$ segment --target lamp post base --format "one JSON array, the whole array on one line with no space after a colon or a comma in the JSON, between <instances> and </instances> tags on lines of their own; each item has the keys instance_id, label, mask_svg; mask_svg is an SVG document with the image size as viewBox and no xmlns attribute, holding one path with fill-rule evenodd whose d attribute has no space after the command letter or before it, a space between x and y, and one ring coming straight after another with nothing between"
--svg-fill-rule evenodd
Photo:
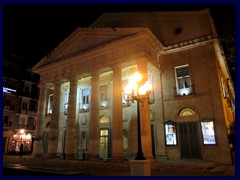
<instances>
[{"instance_id":1,"label":"lamp post base","mask_svg":"<svg viewBox=\"0 0 240 180\"><path fill-rule=\"evenodd\" d=\"M151 164L150 160L130 160L131 176L151 176L151 171L150 164Z\"/></svg>"}]
</instances>

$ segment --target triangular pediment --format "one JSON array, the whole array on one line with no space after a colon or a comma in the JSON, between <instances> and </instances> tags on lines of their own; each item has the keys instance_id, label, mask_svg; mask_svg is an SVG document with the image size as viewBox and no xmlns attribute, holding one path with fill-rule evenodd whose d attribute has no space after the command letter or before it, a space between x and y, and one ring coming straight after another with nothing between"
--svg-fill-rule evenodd
<instances>
[{"instance_id":1,"label":"triangular pediment","mask_svg":"<svg viewBox=\"0 0 240 180\"><path fill-rule=\"evenodd\" d=\"M135 35L143 31L143 29L141 28L116 28L118 29L110 28L79 28L75 31L57 47L37 64L32 68L35 69L54 63L61 61L67 60L68 58L73 56L80 55L93 50L107 45Z\"/></svg>"}]
</instances>

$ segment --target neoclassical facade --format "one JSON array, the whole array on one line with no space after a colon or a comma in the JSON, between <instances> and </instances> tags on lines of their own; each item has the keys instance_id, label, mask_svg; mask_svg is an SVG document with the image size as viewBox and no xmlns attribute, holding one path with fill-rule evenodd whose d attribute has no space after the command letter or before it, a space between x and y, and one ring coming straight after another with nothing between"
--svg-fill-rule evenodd
<instances>
[{"instance_id":1,"label":"neoclassical facade","mask_svg":"<svg viewBox=\"0 0 240 180\"><path fill-rule=\"evenodd\" d=\"M131 159L135 157L137 150L137 103L127 103L123 95L123 89L136 71L141 73L144 81L148 80L153 87L148 100L144 101L140 107L141 137L144 156L148 159L161 158L190 159L197 159L210 160L228 164L231 163L231 155L228 140L228 130L234 119L235 108L234 103L235 97L234 90L225 60L220 47L211 17L208 10L194 12L114 13L104 14L88 28L78 28L56 48L33 67L34 72L40 74L40 92L34 143L33 156L43 155L50 158L64 155L68 159L96 158L116 160Z\"/></svg>"}]
</instances>

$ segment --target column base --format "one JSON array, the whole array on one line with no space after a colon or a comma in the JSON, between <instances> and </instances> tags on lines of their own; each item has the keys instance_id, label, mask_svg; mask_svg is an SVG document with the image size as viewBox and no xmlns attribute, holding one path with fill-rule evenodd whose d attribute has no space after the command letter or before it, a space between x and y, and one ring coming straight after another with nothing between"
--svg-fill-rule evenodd
<instances>
[{"instance_id":1,"label":"column base","mask_svg":"<svg viewBox=\"0 0 240 180\"><path fill-rule=\"evenodd\" d=\"M44 157L44 155L42 154L31 154L31 157L35 158Z\"/></svg>"},{"instance_id":2,"label":"column base","mask_svg":"<svg viewBox=\"0 0 240 180\"><path fill-rule=\"evenodd\" d=\"M77 158L75 154L68 154L64 153L63 155L63 159L66 160L72 160L77 159Z\"/></svg>"},{"instance_id":3,"label":"column base","mask_svg":"<svg viewBox=\"0 0 240 180\"><path fill-rule=\"evenodd\" d=\"M165 160L169 159L167 155L168 154L165 154L161 155L156 155L155 158L157 160Z\"/></svg>"},{"instance_id":4,"label":"column base","mask_svg":"<svg viewBox=\"0 0 240 180\"><path fill-rule=\"evenodd\" d=\"M101 158L97 155L90 155L88 154L87 158L88 160L97 161L101 160Z\"/></svg>"},{"instance_id":5,"label":"column base","mask_svg":"<svg viewBox=\"0 0 240 180\"><path fill-rule=\"evenodd\" d=\"M112 162L121 163L127 160L124 160L124 157L122 156L120 157L111 157L110 160Z\"/></svg>"},{"instance_id":6,"label":"column base","mask_svg":"<svg viewBox=\"0 0 240 180\"><path fill-rule=\"evenodd\" d=\"M150 160L130 160L130 166L131 172L131 176L151 176L151 170L150 166L151 162Z\"/></svg>"},{"instance_id":7,"label":"column base","mask_svg":"<svg viewBox=\"0 0 240 180\"><path fill-rule=\"evenodd\" d=\"M47 159L59 158L56 153L52 154L48 153L46 156L46 160Z\"/></svg>"}]
</instances>

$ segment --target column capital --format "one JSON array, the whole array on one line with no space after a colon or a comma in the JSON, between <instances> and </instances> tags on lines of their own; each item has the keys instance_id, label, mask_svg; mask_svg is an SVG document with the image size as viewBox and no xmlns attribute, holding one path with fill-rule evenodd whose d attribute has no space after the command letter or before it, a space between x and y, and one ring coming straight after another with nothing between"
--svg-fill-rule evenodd
<instances>
[{"instance_id":1,"label":"column capital","mask_svg":"<svg viewBox=\"0 0 240 180\"><path fill-rule=\"evenodd\" d=\"M122 65L120 64L115 64L117 65L113 65L111 66L112 70L122 69Z\"/></svg>"},{"instance_id":2,"label":"column capital","mask_svg":"<svg viewBox=\"0 0 240 180\"><path fill-rule=\"evenodd\" d=\"M91 73L91 76L100 76L101 72L100 70L93 70L95 71L91 71L90 75Z\"/></svg>"},{"instance_id":3,"label":"column capital","mask_svg":"<svg viewBox=\"0 0 240 180\"><path fill-rule=\"evenodd\" d=\"M71 76L73 77L69 77L68 80L71 82L77 81L76 82L82 78L79 76Z\"/></svg>"}]
</instances>

